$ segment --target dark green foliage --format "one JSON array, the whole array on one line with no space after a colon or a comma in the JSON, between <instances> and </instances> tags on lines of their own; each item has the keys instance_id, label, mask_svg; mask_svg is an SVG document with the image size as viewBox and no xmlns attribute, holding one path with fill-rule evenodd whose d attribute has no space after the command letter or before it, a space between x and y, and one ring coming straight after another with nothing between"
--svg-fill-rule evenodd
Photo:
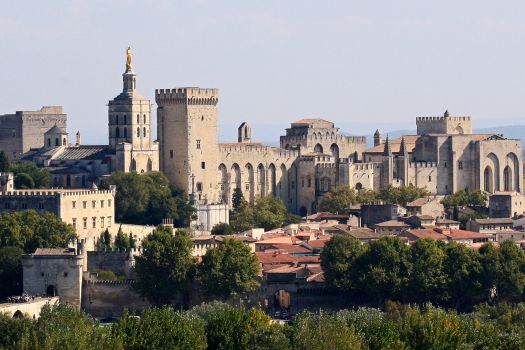
<instances>
[{"instance_id":1,"label":"dark green foliage","mask_svg":"<svg viewBox=\"0 0 525 350\"><path fill-rule=\"evenodd\" d=\"M195 212L194 208L188 204L187 195L178 189L170 186L167 178L161 172L154 172L146 174L128 173L122 173L118 172L113 174L101 185L101 189L106 189L111 185L117 185L117 191L115 200L117 221L132 224L153 225L157 225L161 223L163 219L170 218L174 220L175 225L180 226L187 225Z\"/></svg>"},{"instance_id":2,"label":"dark green foliage","mask_svg":"<svg viewBox=\"0 0 525 350\"><path fill-rule=\"evenodd\" d=\"M232 206L234 210L238 209L243 203L246 203L245 199L243 195L242 189L240 187L236 187L233 192L232 199Z\"/></svg>"},{"instance_id":3,"label":"dark green foliage","mask_svg":"<svg viewBox=\"0 0 525 350\"><path fill-rule=\"evenodd\" d=\"M323 196L319 204L318 210L321 212L342 213L349 209L353 204L357 203L355 191L348 186L341 186L331 190Z\"/></svg>"},{"instance_id":4,"label":"dark green foliage","mask_svg":"<svg viewBox=\"0 0 525 350\"><path fill-rule=\"evenodd\" d=\"M292 223L298 222L300 218L294 215L288 213L284 202L279 198L271 196L266 196L266 197L258 199L255 204L250 204L244 200L239 203L237 207L230 212L230 221L229 228L225 225L220 229L224 229L230 232L242 232L254 228L263 228L266 230L274 229Z\"/></svg>"},{"instance_id":5,"label":"dark green foliage","mask_svg":"<svg viewBox=\"0 0 525 350\"><path fill-rule=\"evenodd\" d=\"M114 246L117 250L122 251L128 250L131 248L132 242L129 240L132 239L131 233L130 235L123 234L122 227L120 226L115 237Z\"/></svg>"},{"instance_id":6,"label":"dark green foliage","mask_svg":"<svg viewBox=\"0 0 525 350\"><path fill-rule=\"evenodd\" d=\"M195 263L192 256L193 242L187 234L183 233L178 233L174 235L170 227L160 226L144 239L142 243L143 254L136 257L135 270L137 277L134 287L141 295L145 297L152 303L156 305L163 305L168 304L177 297L187 290L194 276L195 270Z\"/></svg>"},{"instance_id":7,"label":"dark green foliage","mask_svg":"<svg viewBox=\"0 0 525 350\"><path fill-rule=\"evenodd\" d=\"M344 320L333 315L322 313L315 315L307 312L303 312L297 316L292 328L291 332L292 336L291 342L293 345L293 349L302 350L330 350L334 349L345 350L358 350L363 348L361 339L352 328L349 327Z\"/></svg>"},{"instance_id":8,"label":"dark green foliage","mask_svg":"<svg viewBox=\"0 0 525 350\"><path fill-rule=\"evenodd\" d=\"M325 272L324 274L326 282L329 286L342 291L349 292L353 290L356 279L356 269L354 265L357 258L362 255L366 248L361 242L354 238L349 236L335 236L327 242L321 254L321 266Z\"/></svg>"},{"instance_id":9,"label":"dark green foliage","mask_svg":"<svg viewBox=\"0 0 525 350\"><path fill-rule=\"evenodd\" d=\"M380 191L378 197L384 201L395 204L399 204L403 206L412 201L418 198L429 196L430 192L424 188L420 188L410 185L399 188L397 188L390 186Z\"/></svg>"},{"instance_id":10,"label":"dark green foliage","mask_svg":"<svg viewBox=\"0 0 525 350\"><path fill-rule=\"evenodd\" d=\"M22 292L22 279L21 281L22 271L21 258L23 251L21 248L13 246L0 247L0 300L4 300L6 297L14 295L20 295Z\"/></svg>"},{"instance_id":11,"label":"dark green foliage","mask_svg":"<svg viewBox=\"0 0 525 350\"><path fill-rule=\"evenodd\" d=\"M231 225L224 223L219 223L214 226L211 232L212 235L225 235L234 233L233 229L232 229Z\"/></svg>"},{"instance_id":12,"label":"dark green foliage","mask_svg":"<svg viewBox=\"0 0 525 350\"><path fill-rule=\"evenodd\" d=\"M4 151L0 151L0 172L8 172L10 169L10 163L8 158Z\"/></svg>"},{"instance_id":13,"label":"dark green foliage","mask_svg":"<svg viewBox=\"0 0 525 350\"><path fill-rule=\"evenodd\" d=\"M42 188L46 188L50 186L51 180L51 176L48 170L44 168L38 168L35 163L29 162L22 162L24 163L12 164L10 167L10 171L14 173L15 179L15 187L21 189Z\"/></svg>"},{"instance_id":14,"label":"dark green foliage","mask_svg":"<svg viewBox=\"0 0 525 350\"><path fill-rule=\"evenodd\" d=\"M446 208L450 208L460 206L485 206L487 202L487 195L483 191L479 190L467 191L469 190L461 190L451 195L446 196L441 202Z\"/></svg>"},{"instance_id":15,"label":"dark green foliage","mask_svg":"<svg viewBox=\"0 0 525 350\"><path fill-rule=\"evenodd\" d=\"M251 253L250 248L243 241L227 238L216 247L209 249L206 254L202 257L202 262L199 266L198 274L204 290L208 295L226 299L235 294L239 294L255 290L258 286L258 282L256 278L259 271L259 263L255 255Z\"/></svg>"},{"instance_id":16,"label":"dark green foliage","mask_svg":"<svg viewBox=\"0 0 525 350\"><path fill-rule=\"evenodd\" d=\"M108 250L108 251L112 249L112 243L111 234L110 234L108 229L106 227L106 230L102 232L98 240L97 241L96 247L98 251L103 251Z\"/></svg>"},{"instance_id":17,"label":"dark green foliage","mask_svg":"<svg viewBox=\"0 0 525 350\"><path fill-rule=\"evenodd\" d=\"M128 350L151 349L158 349L203 350L207 348L206 335L203 319L189 313L183 313L177 312L167 306L159 309L151 309L147 310L138 318L126 313L123 316L113 328L113 336L120 340L124 348Z\"/></svg>"}]
</instances>

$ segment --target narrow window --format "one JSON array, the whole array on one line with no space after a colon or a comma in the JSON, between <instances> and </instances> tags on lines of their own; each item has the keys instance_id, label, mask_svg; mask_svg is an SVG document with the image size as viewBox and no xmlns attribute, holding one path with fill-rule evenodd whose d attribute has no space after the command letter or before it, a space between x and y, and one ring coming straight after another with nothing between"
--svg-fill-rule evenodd
<instances>
[{"instance_id":1,"label":"narrow window","mask_svg":"<svg viewBox=\"0 0 525 350\"><path fill-rule=\"evenodd\" d=\"M429 183L430 182L432 181L432 177L430 175L428 178Z\"/></svg>"},{"instance_id":2,"label":"narrow window","mask_svg":"<svg viewBox=\"0 0 525 350\"><path fill-rule=\"evenodd\" d=\"M107 222L108 226L109 228L112 224L112 217L110 216L108 216L108 224Z\"/></svg>"},{"instance_id":3,"label":"narrow window","mask_svg":"<svg viewBox=\"0 0 525 350\"><path fill-rule=\"evenodd\" d=\"M138 124L140 124L140 117L138 113L137 115L137 119L136 117L137 123Z\"/></svg>"},{"instance_id":4,"label":"narrow window","mask_svg":"<svg viewBox=\"0 0 525 350\"><path fill-rule=\"evenodd\" d=\"M147 118L145 113L143 116L143 123L146 124L147 122Z\"/></svg>"},{"instance_id":5,"label":"narrow window","mask_svg":"<svg viewBox=\"0 0 525 350\"><path fill-rule=\"evenodd\" d=\"M109 199L108 202L108 207L111 207L111 199Z\"/></svg>"},{"instance_id":6,"label":"narrow window","mask_svg":"<svg viewBox=\"0 0 525 350\"><path fill-rule=\"evenodd\" d=\"M143 137L146 137L147 133L146 131L146 127L144 127L143 130Z\"/></svg>"},{"instance_id":7,"label":"narrow window","mask_svg":"<svg viewBox=\"0 0 525 350\"><path fill-rule=\"evenodd\" d=\"M123 124L127 124L127 117L128 116L124 115L124 119Z\"/></svg>"},{"instance_id":8,"label":"narrow window","mask_svg":"<svg viewBox=\"0 0 525 350\"><path fill-rule=\"evenodd\" d=\"M124 127L124 138L127 138L127 129L128 128Z\"/></svg>"},{"instance_id":9,"label":"narrow window","mask_svg":"<svg viewBox=\"0 0 525 350\"><path fill-rule=\"evenodd\" d=\"M136 133L138 138L139 136L140 138L140 126L139 128L138 126L136 131L138 131Z\"/></svg>"},{"instance_id":10,"label":"narrow window","mask_svg":"<svg viewBox=\"0 0 525 350\"><path fill-rule=\"evenodd\" d=\"M96 217L93 217L92 220L92 227L95 228L96 228Z\"/></svg>"},{"instance_id":11,"label":"narrow window","mask_svg":"<svg viewBox=\"0 0 525 350\"><path fill-rule=\"evenodd\" d=\"M87 201L83 201L83 208L86 209L87 207Z\"/></svg>"},{"instance_id":12,"label":"narrow window","mask_svg":"<svg viewBox=\"0 0 525 350\"><path fill-rule=\"evenodd\" d=\"M105 207L104 206L104 201L102 200L101 199L100 204L101 208Z\"/></svg>"},{"instance_id":13,"label":"narrow window","mask_svg":"<svg viewBox=\"0 0 525 350\"><path fill-rule=\"evenodd\" d=\"M199 149L201 148L201 141L199 140L196 141L197 147L196 145L197 149Z\"/></svg>"},{"instance_id":14,"label":"narrow window","mask_svg":"<svg viewBox=\"0 0 525 350\"><path fill-rule=\"evenodd\" d=\"M458 163L458 169L463 169L463 163L464 162L460 161Z\"/></svg>"},{"instance_id":15,"label":"narrow window","mask_svg":"<svg viewBox=\"0 0 525 350\"><path fill-rule=\"evenodd\" d=\"M96 202L94 199L92 202L92 208L95 208L96 206Z\"/></svg>"},{"instance_id":16,"label":"narrow window","mask_svg":"<svg viewBox=\"0 0 525 350\"><path fill-rule=\"evenodd\" d=\"M170 158L173 158L173 150L170 150Z\"/></svg>"},{"instance_id":17,"label":"narrow window","mask_svg":"<svg viewBox=\"0 0 525 350\"><path fill-rule=\"evenodd\" d=\"M87 229L87 218L83 218L83 228L86 229Z\"/></svg>"},{"instance_id":18,"label":"narrow window","mask_svg":"<svg viewBox=\"0 0 525 350\"><path fill-rule=\"evenodd\" d=\"M44 209L44 203L39 203L38 208L39 209Z\"/></svg>"},{"instance_id":19,"label":"narrow window","mask_svg":"<svg viewBox=\"0 0 525 350\"><path fill-rule=\"evenodd\" d=\"M72 208L75 209L76 207L76 201L72 201Z\"/></svg>"},{"instance_id":20,"label":"narrow window","mask_svg":"<svg viewBox=\"0 0 525 350\"><path fill-rule=\"evenodd\" d=\"M75 230L76 230L76 218L73 218L72 221L72 225Z\"/></svg>"},{"instance_id":21,"label":"narrow window","mask_svg":"<svg viewBox=\"0 0 525 350\"><path fill-rule=\"evenodd\" d=\"M201 162L201 168L204 169L206 168L206 166L205 162Z\"/></svg>"},{"instance_id":22,"label":"narrow window","mask_svg":"<svg viewBox=\"0 0 525 350\"><path fill-rule=\"evenodd\" d=\"M106 218L102 217L100 218L101 222L101 228L104 228L105 224L104 219Z\"/></svg>"}]
</instances>

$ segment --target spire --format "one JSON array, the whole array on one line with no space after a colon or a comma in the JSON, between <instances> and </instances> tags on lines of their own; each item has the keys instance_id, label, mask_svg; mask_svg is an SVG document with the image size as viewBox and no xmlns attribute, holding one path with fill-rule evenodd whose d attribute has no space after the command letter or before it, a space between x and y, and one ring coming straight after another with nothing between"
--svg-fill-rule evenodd
<instances>
[{"instance_id":1,"label":"spire","mask_svg":"<svg viewBox=\"0 0 525 350\"><path fill-rule=\"evenodd\" d=\"M400 155L407 157L408 156L408 152L405 141L404 137L402 137L400 147Z\"/></svg>"},{"instance_id":2,"label":"spire","mask_svg":"<svg viewBox=\"0 0 525 350\"><path fill-rule=\"evenodd\" d=\"M378 129L377 128L374 134L374 146L377 146L381 144L381 135Z\"/></svg>"},{"instance_id":3,"label":"spire","mask_svg":"<svg viewBox=\"0 0 525 350\"><path fill-rule=\"evenodd\" d=\"M136 76L132 69L132 56L131 47L128 47L126 51L126 70L124 74L123 75L123 92L131 95L136 88L136 80L135 76Z\"/></svg>"},{"instance_id":4,"label":"spire","mask_svg":"<svg viewBox=\"0 0 525 350\"><path fill-rule=\"evenodd\" d=\"M388 134L385 141L384 149L383 154L383 155L387 156L391 156L392 155L392 151L388 136Z\"/></svg>"}]
</instances>

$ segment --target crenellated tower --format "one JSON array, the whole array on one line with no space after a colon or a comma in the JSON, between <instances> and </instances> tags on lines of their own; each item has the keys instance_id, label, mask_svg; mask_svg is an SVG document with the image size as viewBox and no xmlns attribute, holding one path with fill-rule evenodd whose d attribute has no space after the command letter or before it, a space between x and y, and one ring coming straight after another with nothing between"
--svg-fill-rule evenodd
<instances>
[{"instance_id":1,"label":"crenellated tower","mask_svg":"<svg viewBox=\"0 0 525 350\"><path fill-rule=\"evenodd\" d=\"M217 203L219 199L218 167L219 153L217 130L217 106L219 95L218 89L209 89L186 87L185 88L163 89L157 89L155 93L157 106L157 127L160 146L160 168L168 178L170 182L188 193L198 203L206 204Z\"/></svg>"}]
</instances>

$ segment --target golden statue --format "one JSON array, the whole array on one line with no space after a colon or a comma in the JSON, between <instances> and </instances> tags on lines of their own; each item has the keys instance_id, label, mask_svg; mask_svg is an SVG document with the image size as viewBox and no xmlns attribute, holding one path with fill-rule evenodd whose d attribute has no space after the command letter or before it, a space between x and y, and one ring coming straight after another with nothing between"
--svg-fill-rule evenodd
<instances>
[{"instance_id":1,"label":"golden statue","mask_svg":"<svg viewBox=\"0 0 525 350\"><path fill-rule=\"evenodd\" d=\"M131 47L128 47L127 50L126 55L127 53L126 66L126 71L131 71L132 69L132 56Z\"/></svg>"}]
</instances>

